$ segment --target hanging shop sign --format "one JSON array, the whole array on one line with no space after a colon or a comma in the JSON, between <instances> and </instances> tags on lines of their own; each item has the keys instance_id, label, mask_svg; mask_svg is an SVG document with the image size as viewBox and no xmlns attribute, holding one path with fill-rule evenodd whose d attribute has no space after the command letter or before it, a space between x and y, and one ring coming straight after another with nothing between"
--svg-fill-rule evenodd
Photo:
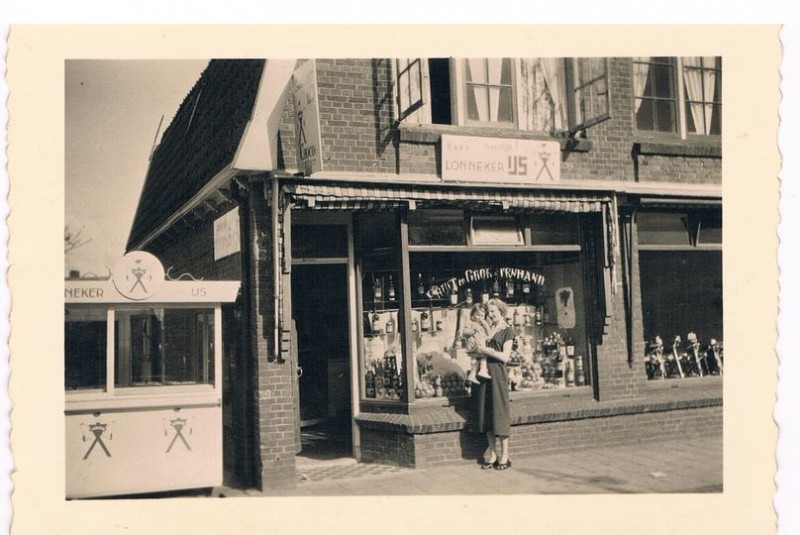
<instances>
[{"instance_id":1,"label":"hanging shop sign","mask_svg":"<svg viewBox=\"0 0 800 535\"><path fill-rule=\"evenodd\" d=\"M560 143L555 141L529 140L441 135L442 167L442 179L446 181L500 183L547 184L560 182Z\"/></svg>"},{"instance_id":2,"label":"hanging shop sign","mask_svg":"<svg viewBox=\"0 0 800 535\"><path fill-rule=\"evenodd\" d=\"M214 235L214 259L216 261L236 253L240 252L240 238L239 215L238 208L234 208L214 221L213 229Z\"/></svg>"},{"instance_id":3,"label":"hanging shop sign","mask_svg":"<svg viewBox=\"0 0 800 535\"><path fill-rule=\"evenodd\" d=\"M544 286L545 282L545 277L538 273L524 269L508 267L501 267L497 268L489 267L470 269L465 270L463 277L453 277L440 284L433 285L426 293L426 297L430 299L443 298L465 286L485 281L520 282L540 286Z\"/></svg>"},{"instance_id":4,"label":"hanging shop sign","mask_svg":"<svg viewBox=\"0 0 800 535\"><path fill-rule=\"evenodd\" d=\"M297 149L297 164L298 170L307 176L322 169L321 143L315 62L315 60L308 60L297 67L292 76L293 101L295 116L295 138Z\"/></svg>"}]
</instances>

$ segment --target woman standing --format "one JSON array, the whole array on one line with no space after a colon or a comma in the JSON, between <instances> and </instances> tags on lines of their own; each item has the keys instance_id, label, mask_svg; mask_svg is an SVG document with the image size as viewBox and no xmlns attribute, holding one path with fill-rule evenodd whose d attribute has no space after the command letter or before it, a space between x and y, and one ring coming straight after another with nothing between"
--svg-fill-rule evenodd
<instances>
[{"instance_id":1,"label":"woman standing","mask_svg":"<svg viewBox=\"0 0 800 535\"><path fill-rule=\"evenodd\" d=\"M480 347L475 351L487 356L490 379L481 379L480 384L473 386L473 397L476 410L476 423L478 431L486 434L488 446L484 454L482 468L504 470L512 466L509 458L510 412L508 374L506 364L510 359L515 335L514 329L507 323L506 318L508 310L506 305L501 299L491 299L487 304L489 321L491 325L490 333L485 347ZM499 438L500 448L499 454L496 446Z\"/></svg>"}]
</instances>

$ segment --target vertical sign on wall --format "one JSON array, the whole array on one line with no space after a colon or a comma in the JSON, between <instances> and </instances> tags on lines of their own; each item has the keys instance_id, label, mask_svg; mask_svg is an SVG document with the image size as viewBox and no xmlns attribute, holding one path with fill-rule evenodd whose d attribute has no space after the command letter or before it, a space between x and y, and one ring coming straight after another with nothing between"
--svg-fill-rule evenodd
<instances>
[{"instance_id":1,"label":"vertical sign on wall","mask_svg":"<svg viewBox=\"0 0 800 535\"><path fill-rule=\"evenodd\" d=\"M297 162L298 170L307 176L322 169L321 144L315 63L313 59L300 64L295 70L292 77L293 99L295 118L295 137L297 149Z\"/></svg>"}]
</instances>

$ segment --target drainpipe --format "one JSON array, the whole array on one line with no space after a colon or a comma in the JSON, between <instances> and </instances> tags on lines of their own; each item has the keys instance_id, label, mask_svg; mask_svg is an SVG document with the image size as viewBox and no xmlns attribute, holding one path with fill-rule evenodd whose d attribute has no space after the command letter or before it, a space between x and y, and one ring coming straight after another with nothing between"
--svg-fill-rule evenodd
<instances>
[{"instance_id":1,"label":"drainpipe","mask_svg":"<svg viewBox=\"0 0 800 535\"><path fill-rule=\"evenodd\" d=\"M273 253L273 276L275 288L274 295L274 341L275 361L282 362L281 354L279 345L280 341L280 333L279 322L280 312L279 308L280 302L280 290L282 286L280 259L280 249L278 237L279 221L279 189L278 178L270 173L267 177L271 179L271 214L273 235L272 239Z\"/></svg>"}]
</instances>

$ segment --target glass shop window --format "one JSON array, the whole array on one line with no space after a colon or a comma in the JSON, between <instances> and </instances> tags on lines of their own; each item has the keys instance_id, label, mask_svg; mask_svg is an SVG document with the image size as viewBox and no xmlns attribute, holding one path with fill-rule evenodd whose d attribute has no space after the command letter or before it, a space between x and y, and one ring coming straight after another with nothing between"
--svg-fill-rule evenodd
<instances>
[{"instance_id":1,"label":"glass shop window","mask_svg":"<svg viewBox=\"0 0 800 535\"><path fill-rule=\"evenodd\" d=\"M475 216L471 218L471 240L473 245L524 245L524 239L522 230L517 220L514 216Z\"/></svg>"},{"instance_id":2,"label":"glass shop window","mask_svg":"<svg viewBox=\"0 0 800 535\"><path fill-rule=\"evenodd\" d=\"M501 299L507 306L507 322L516 332L515 347L509 367L510 388L514 391L533 391L576 387L589 384L589 359L580 252L413 252L410 257L412 277L412 315L410 320L415 368L413 373L415 398L444 398L466 395L471 387L475 371L469 351L470 339L458 335L465 328L479 329L480 321L470 313L474 305L494 298Z\"/></svg>"},{"instance_id":3,"label":"glass shop window","mask_svg":"<svg viewBox=\"0 0 800 535\"><path fill-rule=\"evenodd\" d=\"M395 212L360 214L356 220L356 235L358 270L361 278L362 332L360 369L361 395L362 399L385 402L404 401L405 393L404 380L403 351L400 333L400 295L402 282L398 264L399 248L399 224Z\"/></svg>"},{"instance_id":4,"label":"glass shop window","mask_svg":"<svg viewBox=\"0 0 800 535\"><path fill-rule=\"evenodd\" d=\"M689 246L690 242L688 215L683 213L640 212L637 216L638 241L640 245L662 245Z\"/></svg>"},{"instance_id":5,"label":"glass shop window","mask_svg":"<svg viewBox=\"0 0 800 535\"><path fill-rule=\"evenodd\" d=\"M325 258L346 258L348 254L348 246L347 227L343 225L293 225L291 230L292 234L292 258L306 258L310 257Z\"/></svg>"},{"instance_id":6,"label":"glass shop window","mask_svg":"<svg viewBox=\"0 0 800 535\"><path fill-rule=\"evenodd\" d=\"M553 213L549 214L539 214L528 217L526 221L526 231L530 233L529 243L532 245L577 245L579 242L579 232L578 219L575 214L568 214Z\"/></svg>"},{"instance_id":7,"label":"glass shop window","mask_svg":"<svg viewBox=\"0 0 800 535\"><path fill-rule=\"evenodd\" d=\"M446 209L437 209L433 210L417 210L408 212L409 245L466 245L466 235L464 215L463 210Z\"/></svg>"},{"instance_id":8,"label":"glass shop window","mask_svg":"<svg viewBox=\"0 0 800 535\"><path fill-rule=\"evenodd\" d=\"M161 308L136 310L120 310L116 312L117 321L115 387L123 387L196 384L214 384L214 309L180 308L169 309Z\"/></svg>"},{"instance_id":9,"label":"glass shop window","mask_svg":"<svg viewBox=\"0 0 800 535\"><path fill-rule=\"evenodd\" d=\"M65 389L69 391L76 390L101 389L105 390L106 380L107 328L107 315L105 310L72 307L66 309L65 324Z\"/></svg>"},{"instance_id":10,"label":"glass shop window","mask_svg":"<svg viewBox=\"0 0 800 535\"><path fill-rule=\"evenodd\" d=\"M648 379L672 379L711 375L722 375L724 367L723 346L723 314L722 243L722 216L720 210L693 210L687 214L639 213L636 219L639 226L639 262L644 335L646 343L645 368ZM682 225L688 221L688 229L681 234L678 230L677 220ZM658 228L657 223L664 223L664 228Z\"/></svg>"},{"instance_id":11,"label":"glass shop window","mask_svg":"<svg viewBox=\"0 0 800 535\"><path fill-rule=\"evenodd\" d=\"M703 213L698 217L697 226L698 233L697 238L697 242L698 246L709 245L722 245L722 218L719 212L714 211L709 213Z\"/></svg>"}]
</instances>

